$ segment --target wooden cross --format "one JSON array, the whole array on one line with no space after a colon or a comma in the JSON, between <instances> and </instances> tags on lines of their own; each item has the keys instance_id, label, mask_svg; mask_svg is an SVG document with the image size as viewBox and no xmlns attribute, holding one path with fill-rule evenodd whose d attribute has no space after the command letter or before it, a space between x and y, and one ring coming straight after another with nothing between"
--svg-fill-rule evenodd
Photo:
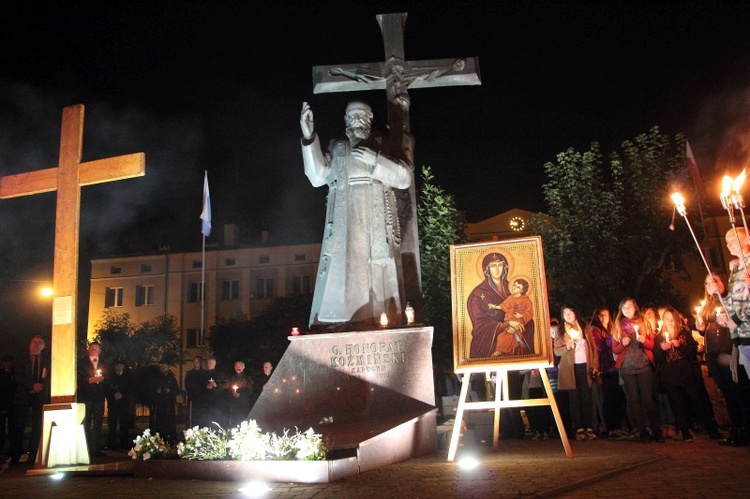
<instances>
[{"instance_id":1,"label":"wooden cross","mask_svg":"<svg viewBox=\"0 0 750 499\"><path fill-rule=\"evenodd\" d=\"M84 106L80 104L64 108L63 113L58 167L0 177L0 199L5 199L53 191L57 192L53 279L54 296L51 352L51 399L51 403L74 402L76 391L76 314L78 273L80 207L80 187L145 175L145 153L138 153L81 163L84 114Z\"/></svg>"},{"instance_id":2,"label":"wooden cross","mask_svg":"<svg viewBox=\"0 0 750 499\"><path fill-rule=\"evenodd\" d=\"M384 41L385 62L331 66L314 66L313 71L313 90L314 94L372 90L386 90L388 102L388 126L392 141L400 142L404 157L413 166L414 139L410 132L409 108L411 102L408 89L451 86L482 85L477 57L470 58L411 61L405 61L403 36L407 13L393 13L376 15ZM418 239L415 186L413 182L411 188L404 190L394 189L398 198L398 208L402 234L401 252L402 256L402 268L406 297L415 307L421 319L421 269Z\"/></svg>"}]
</instances>

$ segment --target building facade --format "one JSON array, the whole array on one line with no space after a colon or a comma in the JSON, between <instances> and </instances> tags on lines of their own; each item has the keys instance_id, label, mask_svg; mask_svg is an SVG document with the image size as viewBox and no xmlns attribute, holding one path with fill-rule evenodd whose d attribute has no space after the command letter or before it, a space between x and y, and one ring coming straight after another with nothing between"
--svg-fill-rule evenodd
<instances>
[{"instance_id":1,"label":"building facade","mask_svg":"<svg viewBox=\"0 0 750 499\"><path fill-rule=\"evenodd\" d=\"M87 338L92 339L96 325L107 310L113 309L120 313L129 313L132 322L138 324L168 314L177 318L181 328L183 364L180 368L180 378L191 366L192 357L206 353L205 331L219 320L241 314L248 317L254 317L278 296L313 293L321 246L319 243L306 245L276 246L265 245L257 247L206 250L204 270L202 252L161 254L100 259L91 260L91 272ZM202 306L202 294L205 290L205 307ZM200 285L205 273L205 286ZM201 331L202 314L204 327Z\"/></svg>"}]
</instances>

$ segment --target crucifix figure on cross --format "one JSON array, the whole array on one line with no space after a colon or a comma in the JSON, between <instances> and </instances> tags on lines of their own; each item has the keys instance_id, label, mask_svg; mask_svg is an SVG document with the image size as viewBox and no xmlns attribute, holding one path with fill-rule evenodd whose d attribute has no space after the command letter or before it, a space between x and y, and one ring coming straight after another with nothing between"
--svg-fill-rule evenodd
<instances>
[{"instance_id":1,"label":"crucifix figure on cross","mask_svg":"<svg viewBox=\"0 0 750 499\"><path fill-rule=\"evenodd\" d=\"M313 71L313 90L314 94L374 90L385 90L387 98L389 142L397 145L399 150L396 159L401 159L413 169L414 165L414 139L412 135L409 116L411 101L408 91L412 89L451 86L482 85L477 57L410 61L405 58L403 39L407 13L393 13L377 15L384 43L385 61L381 62L359 64L314 66ZM397 204L397 211L400 230L400 261L398 265L402 275L404 292L401 298L403 302L408 300L415 307L418 323L421 318L421 271L417 225L415 181L406 189L392 188ZM401 311L406 303L401 303Z\"/></svg>"},{"instance_id":2,"label":"crucifix figure on cross","mask_svg":"<svg viewBox=\"0 0 750 499\"><path fill-rule=\"evenodd\" d=\"M90 185L136 177L145 175L145 153L137 153L81 163L82 155L84 106L80 104L64 108L63 113L60 143L59 162L57 167L0 177L0 199L5 199L47 192L57 191L53 278L54 299L51 350L51 404L73 403L76 399L76 314L78 286L78 271L81 186ZM66 450L65 455L72 456L74 462L81 462L80 452ZM42 459L55 452L39 452L37 458L37 465L42 464ZM49 436L45 429L45 439ZM66 442L73 446L76 442Z\"/></svg>"}]
</instances>

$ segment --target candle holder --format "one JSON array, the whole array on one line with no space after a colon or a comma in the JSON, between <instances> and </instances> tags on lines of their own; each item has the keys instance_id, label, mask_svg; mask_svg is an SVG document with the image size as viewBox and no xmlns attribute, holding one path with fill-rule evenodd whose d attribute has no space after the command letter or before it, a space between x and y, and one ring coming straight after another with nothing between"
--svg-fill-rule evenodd
<instances>
[{"instance_id":1,"label":"candle holder","mask_svg":"<svg viewBox=\"0 0 750 499\"><path fill-rule=\"evenodd\" d=\"M408 301L405 308L405 314L407 322L407 325L411 325L414 323L415 319L415 313L414 309L410 304Z\"/></svg>"}]
</instances>

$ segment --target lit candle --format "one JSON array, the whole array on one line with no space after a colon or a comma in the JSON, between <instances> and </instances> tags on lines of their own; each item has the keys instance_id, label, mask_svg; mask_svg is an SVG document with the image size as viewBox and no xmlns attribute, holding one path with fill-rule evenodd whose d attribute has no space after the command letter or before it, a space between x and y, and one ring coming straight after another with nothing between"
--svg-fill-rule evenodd
<instances>
[{"instance_id":1,"label":"lit candle","mask_svg":"<svg viewBox=\"0 0 750 499\"><path fill-rule=\"evenodd\" d=\"M415 317L415 312L413 307L412 307L408 301L405 309L405 313L407 321L407 324L410 325L414 323Z\"/></svg>"},{"instance_id":2,"label":"lit candle","mask_svg":"<svg viewBox=\"0 0 750 499\"><path fill-rule=\"evenodd\" d=\"M389 320L388 322L388 317L385 311L384 310L381 314L380 319L380 324L383 328L384 327L388 326Z\"/></svg>"},{"instance_id":3,"label":"lit candle","mask_svg":"<svg viewBox=\"0 0 750 499\"><path fill-rule=\"evenodd\" d=\"M717 307L715 311L715 314L718 319L719 314L720 314L722 309L721 307Z\"/></svg>"},{"instance_id":4,"label":"lit candle","mask_svg":"<svg viewBox=\"0 0 750 499\"><path fill-rule=\"evenodd\" d=\"M700 314L700 312L702 308L701 306L696 306L695 308L695 312L698 317Z\"/></svg>"},{"instance_id":5,"label":"lit candle","mask_svg":"<svg viewBox=\"0 0 750 499\"><path fill-rule=\"evenodd\" d=\"M239 386L235 385L231 388L233 388L234 393L237 393L238 389L238 387Z\"/></svg>"},{"instance_id":6,"label":"lit candle","mask_svg":"<svg viewBox=\"0 0 750 499\"><path fill-rule=\"evenodd\" d=\"M663 325L663 321L661 320L659 320L658 323L657 330L660 331L662 330Z\"/></svg>"},{"instance_id":7,"label":"lit candle","mask_svg":"<svg viewBox=\"0 0 750 499\"><path fill-rule=\"evenodd\" d=\"M671 341L669 339L669 332L665 332L665 341L667 342Z\"/></svg>"},{"instance_id":8,"label":"lit candle","mask_svg":"<svg viewBox=\"0 0 750 499\"><path fill-rule=\"evenodd\" d=\"M639 332L639 327L638 325L634 325L634 329L636 338L637 340Z\"/></svg>"},{"instance_id":9,"label":"lit candle","mask_svg":"<svg viewBox=\"0 0 750 499\"><path fill-rule=\"evenodd\" d=\"M292 327L291 331L291 335L293 336L297 336L301 333L300 332L298 327Z\"/></svg>"},{"instance_id":10,"label":"lit candle","mask_svg":"<svg viewBox=\"0 0 750 499\"><path fill-rule=\"evenodd\" d=\"M101 369L97 369L96 374L97 376L101 376L101 372L102 373Z\"/></svg>"}]
</instances>

